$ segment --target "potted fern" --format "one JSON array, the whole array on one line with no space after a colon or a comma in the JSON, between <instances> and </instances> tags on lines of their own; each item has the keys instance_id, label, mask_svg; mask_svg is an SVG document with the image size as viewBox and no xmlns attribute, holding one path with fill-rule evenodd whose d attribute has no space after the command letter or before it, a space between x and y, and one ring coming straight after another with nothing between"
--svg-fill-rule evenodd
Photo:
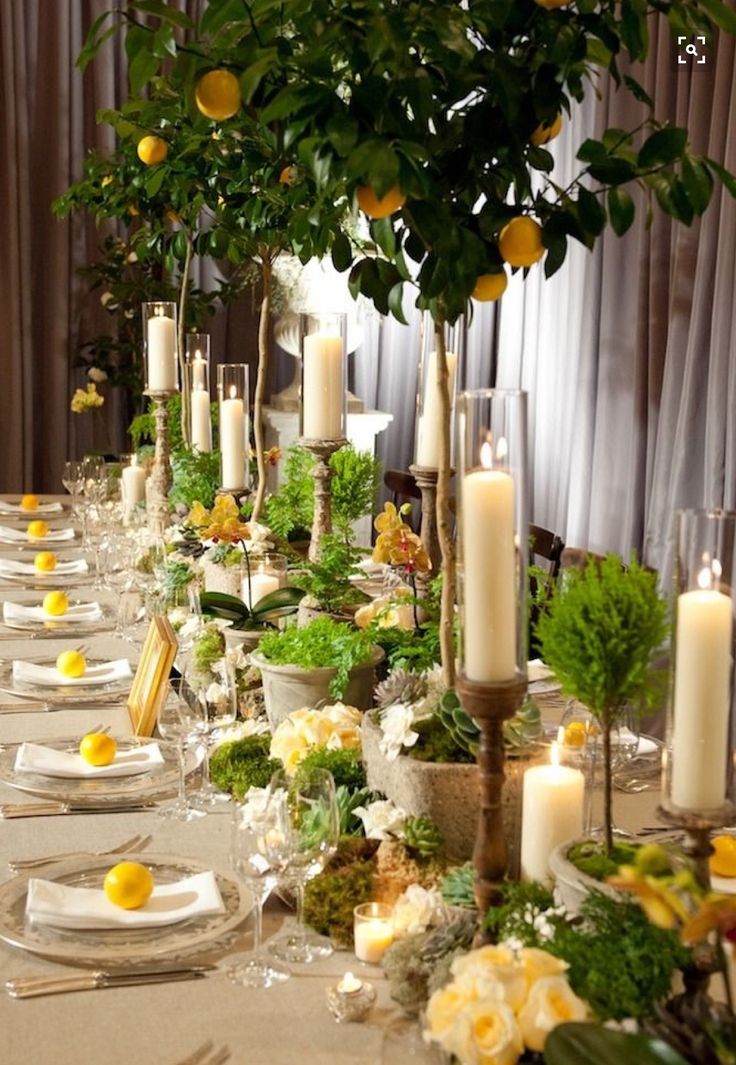
<instances>
[{"instance_id":1,"label":"potted fern","mask_svg":"<svg viewBox=\"0 0 736 1065\"><path fill-rule=\"evenodd\" d=\"M556 675L564 694L574 697L588 708L599 726L602 751L604 812L603 840L596 846L604 869L606 859L615 858L612 807L612 732L624 707L643 713L661 699L663 674L653 668L653 660L668 634L667 605L657 589L657 575L632 559L627 568L619 557L610 554L603 560L591 560L583 571L570 571L554 591L538 621L537 631L543 659ZM551 867L559 879L577 881L581 878L564 865L569 848L564 844L553 856ZM593 851L587 847L588 858Z\"/></svg>"}]
</instances>

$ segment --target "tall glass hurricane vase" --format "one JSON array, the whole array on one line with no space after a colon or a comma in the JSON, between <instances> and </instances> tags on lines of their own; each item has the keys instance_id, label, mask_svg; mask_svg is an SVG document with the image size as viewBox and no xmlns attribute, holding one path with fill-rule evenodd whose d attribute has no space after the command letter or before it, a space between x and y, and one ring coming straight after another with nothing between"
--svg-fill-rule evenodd
<instances>
[{"instance_id":1,"label":"tall glass hurricane vase","mask_svg":"<svg viewBox=\"0 0 736 1065\"><path fill-rule=\"evenodd\" d=\"M734 611L736 592L736 512L686 510L676 513L672 616L673 622L671 678L664 763L663 804L665 811L683 824L713 828L733 822L736 811L734 776Z\"/></svg>"}]
</instances>

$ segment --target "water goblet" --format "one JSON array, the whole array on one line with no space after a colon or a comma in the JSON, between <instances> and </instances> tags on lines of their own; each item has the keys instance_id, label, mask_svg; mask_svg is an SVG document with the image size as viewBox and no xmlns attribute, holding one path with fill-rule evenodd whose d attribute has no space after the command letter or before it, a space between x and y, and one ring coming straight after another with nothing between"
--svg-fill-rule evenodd
<instances>
[{"instance_id":1,"label":"water goblet","mask_svg":"<svg viewBox=\"0 0 736 1065\"><path fill-rule=\"evenodd\" d=\"M205 715L204 754L202 766L202 779L200 787L193 799L194 805L206 812L220 804L230 801L230 796L222 792L212 784L210 779L209 752L211 738L218 729L224 728L234 723L237 710L237 688L234 671L223 657L216 665L216 671L203 673L197 668L196 663L191 658L186 668L184 675L188 685L200 701Z\"/></svg>"},{"instance_id":2,"label":"water goblet","mask_svg":"<svg viewBox=\"0 0 736 1065\"><path fill-rule=\"evenodd\" d=\"M179 780L178 799L173 803L158 807L157 813L161 818L183 821L190 821L205 815L202 811L197 809L188 802L186 791L186 746L203 735L206 728L206 722L203 705L181 677L170 681L170 691L159 709L157 717L157 726L159 734L165 741L173 743L176 749L179 768Z\"/></svg>"},{"instance_id":3,"label":"water goblet","mask_svg":"<svg viewBox=\"0 0 736 1065\"><path fill-rule=\"evenodd\" d=\"M70 494L71 501L72 512L76 517L79 495L82 491L84 484L84 472L82 463L74 460L69 460L64 463L62 475L62 484Z\"/></svg>"},{"instance_id":4,"label":"water goblet","mask_svg":"<svg viewBox=\"0 0 736 1065\"><path fill-rule=\"evenodd\" d=\"M270 947L271 954L283 961L297 963L308 963L332 955L333 949L328 939L308 932L304 923L304 895L306 883L321 872L337 849L339 838L339 818L334 780L328 771L316 768L289 778L284 771L279 771L272 777L269 787L274 792L280 791L286 796L282 806L280 834L283 838L285 861L283 879L294 891L297 903L296 926L292 932L274 942Z\"/></svg>"},{"instance_id":5,"label":"water goblet","mask_svg":"<svg viewBox=\"0 0 736 1065\"><path fill-rule=\"evenodd\" d=\"M276 884L285 864L282 829L284 794L267 789L252 789L244 803L236 805L231 822L231 865L249 889L254 899L254 924L252 953L243 961L236 960L227 968L227 973L233 983L247 987L267 988L288 979L291 974L288 969L271 959L262 952L262 917L263 905Z\"/></svg>"}]
</instances>

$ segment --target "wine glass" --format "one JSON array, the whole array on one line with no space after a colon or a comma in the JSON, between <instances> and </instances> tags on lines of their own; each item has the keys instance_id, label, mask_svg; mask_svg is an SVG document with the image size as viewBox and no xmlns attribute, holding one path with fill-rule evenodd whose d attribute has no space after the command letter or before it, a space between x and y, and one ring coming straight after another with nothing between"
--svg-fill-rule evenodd
<instances>
[{"instance_id":1,"label":"wine glass","mask_svg":"<svg viewBox=\"0 0 736 1065\"><path fill-rule=\"evenodd\" d=\"M286 862L286 853L283 847L283 805L286 800L285 792L268 789L252 789L244 802L236 806L231 820L231 865L249 889L254 899L254 925L252 953L243 961L236 961L228 967L227 974L233 982L242 986L266 988L289 979L290 971L261 952L263 905L276 884Z\"/></svg>"},{"instance_id":2,"label":"wine glass","mask_svg":"<svg viewBox=\"0 0 736 1065\"><path fill-rule=\"evenodd\" d=\"M230 796L220 791L211 783L209 767L209 751L210 739L215 731L233 724L236 718L237 704L237 687L234 672L227 660L223 658L217 664L217 672L202 672L198 670L194 661L190 659L184 674L187 683L202 705L205 714L204 755L202 766L202 779L200 787L194 797L194 806L207 812L220 803L230 802Z\"/></svg>"},{"instance_id":3,"label":"wine glass","mask_svg":"<svg viewBox=\"0 0 736 1065\"><path fill-rule=\"evenodd\" d=\"M286 858L284 880L294 890L297 902L296 929L272 944L270 950L279 960L295 963L309 963L332 954L332 947L327 938L308 932L304 924L304 894L307 881L319 874L336 851L339 839L339 817L334 780L327 770L317 768L299 773L292 779L282 770L275 772L268 787L274 792L281 790L287 798L282 805L282 824L281 831Z\"/></svg>"},{"instance_id":4,"label":"wine glass","mask_svg":"<svg viewBox=\"0 0 736 1065\"><path fill-rule=\"evenodd\" d=\"M158 807L157 813L162 818L183 821L190 821L205 814L194 807L187 800L186 781L185 746L204 734L206 727L205 711L202 703L187 685L183 678L174 678L169 683L169 692L159 709L157 717L158 732L163 739L174 744L176 748L179 767L179 780L178 799L173 803Z\"/></svg>"},{"instance_id":5,"label":"wine glass","mask_svg":"<svg viewBox=\"0 0 736 1065\"><path fill-rule=\"evenodd\" d=\"M69 460L64 463L62 475L62 483L71 496L72 513L76 515L79 495L84 487L84 472L82 463L74 460Z\"/></svg>"}]
</instances>

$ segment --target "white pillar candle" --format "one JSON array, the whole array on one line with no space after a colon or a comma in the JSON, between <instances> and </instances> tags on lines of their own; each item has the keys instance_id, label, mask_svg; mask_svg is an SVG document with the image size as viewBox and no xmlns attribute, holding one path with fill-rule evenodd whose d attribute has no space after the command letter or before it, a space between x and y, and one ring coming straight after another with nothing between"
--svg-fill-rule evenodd
<instances>
[{"instance_id":1,"label":"white pillar candle","mask_svg":"<svg viewBox=\"0 0 736 1065\"><path fill-rule=\"evenodd\" d=\"M704 569L698 579L702 588L679 595L677 605L673 721L671 799L676 806L689 811L715 810L725 803L730 701L730 676L733 620L731 598L710 587L710 570Z\"/></svg>"},{"instance_id":2,"label":"white pillar candle","mask_svg":"<svg viewBox=\"0 0 736 1065\"><path fill-rule=\"evenodd\" d=\"M523 879L550 882L549 858L553 850L561 843L580 836L583 830L584 790L585 782L583 773L576 769L558 765L557 744L552 744L552 764L531 767L524 773L523 788L521 843L521 873Z\"/></svg>"},{"instance_id":3,"label":"white pillar candle","mask_svg":"<svg viewBox=\"0 0 736 1065\"><path fill-rule=\"evenodd\" d=\"M220 446L222 458L222 487L226 489L238 489L244 487L246 454L245 453L245 411L243 399L235 396L235 389L231 385L231 397L223 400L220 404Z\"/></svg>"},{"instance_id":4,"label":"white pillar candle","mask_svg":"<svg viewBox=\"0 0 736 1065\"><path fill-rule=\"evenodd\" d=\"M173 318L160 314L155 314L147 320L147 339L148 387L149 391L172 391L176 389L176 347L175 324Z\"/></svg>"},{"instance_id":5,"label":"white pillar candle","mask_svg":"<svg viewBox=\"0 0 736 1065\"><path fill-rule=\"evenodd\" d=\"M418 421L416 452L415 459L416 465L429 467L435 469L439 467L440 435L441 430L439 393L437 383L437 352L432 350L427 361L426 376L424 387L424 405ZM455 380L457 367L457 355L447 351L446 356L448 371L448 385L451 407L454 405Z\"/></svg>"},{"instance_id":6,"label":"white pillar candle","mask_svg":"<svg viewBox=\"0 0 736 1065\"><path fill-rule=\"evenodd\" d=\"M202 389L206 389L205 370L206 363L202 357L201 352L197 350L192 361L192 390Z\"/></svg>"},{"instance_id":7,"label":"white pillar candle","mask_svg":"<svg viewBox=\"0 0 736 1065\"><path fill-rule=\"evenodd\" d=\"M262 565L257 570L251 573L249 582L247 575L243 577L241 587L241 597L250 610L263 598L280 587L279 576L266 572Z\"/></svg>"},{"instance_id":8,"label":"white pillar candle","mask_svg":"<svg viewBox=\"0 0 736 1065\"><path fill-rule=\"evenodd\" d=\"M129 514L139 502L145 501L146 495L146 477L145 470L138 465L137 457L133 456L130 465L123 468L121 475L121 490L125 514Z\"/></svg>"},{"instance_id":9,"label":"white pillar candle","mask_svg":"<svg viewBox=\"0 0 736 1065\"><path fill-rule=\"evenodd\" d=\"M393 927L391 918L374 917L355 922L354 933L355 954L358 960L372 964L380 964L386 951L393 944Z\"/></svg>"},{"instance_id":10,"label":"white pillar candle","mask_svg":"<svg viewBox=\"0 0 736 1065\"><path fill-rule=\"evenodd\" d=\"M212 451L211 413L210 408L210 396L203 386L196 386L191 394L191 439L192 447L202 453Z\"/></svg>"},{"instance_id":11,"label":"white pillar candle","mask_svg":"<svg viewBox=\"0 0 736 1065\"><path fill-rule=\"evenodd\" d=\"M339 439L343 433L342 418L345 384L343 376L343 342L341 337L321 334L311 334L304 338L303 393L302 397L303 413L303 436L308 439L319 439L330 440Z\"/></svg>"},{"instance_id":12,"label":"white pillar candle","mask_svg":"<svg viewBox=\"0 0 736 1065\"><path fill-rule=\"evenodd\" d=\"M502 470L482 469L472 471L464 477L462 485L462 521L464 585L464 671L470 681L499 682L514 679L516 667L516 559L514 539L514 483L512 477Z\"/></svg>"}]
</instances>

